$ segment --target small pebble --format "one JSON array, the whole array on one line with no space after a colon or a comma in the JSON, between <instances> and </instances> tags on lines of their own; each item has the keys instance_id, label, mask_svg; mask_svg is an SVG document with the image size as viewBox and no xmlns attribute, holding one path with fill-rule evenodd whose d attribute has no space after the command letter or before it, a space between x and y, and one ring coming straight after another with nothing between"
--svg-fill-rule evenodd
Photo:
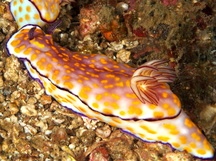
<instances>
[{"instance_id":1,"label":"small pebble","mask_svg":"<svg viewBox=\"0 0 216 161\"><path fill-rule=\"evenodd\" d=\"M38 100L34 97L30 97L27 102L27 104L35 104L37 101Z\"/></svg>"},{"instance_id":2,"label":"small pebble","mask_svg":"<svg viewBox=\"0 0 216 161\"><path fill-rule=\"evenodd\" d=\"M68 139L68 135L65 128L63 128L55 127L53 130L52 136L51 137L52 139L55 143L64 142Z\"/></svg>"},{"instance_id":3,"label":"small pebble","mask_svg":"<svg viewBox=\"0 0 216 161\"><path fill-rule=\"evenodd\" d=\"M4 84L3 78L4 77L0 76L0 89L2 89Z\"/></svg>"},{"instance_id":4,"label":"small pebble","mask_svg":"<svg viewBox=\"0 0 216 161\"><path fill-rule=\"evenodd\" d=\"M123 44L120 42L111 42L109 45L111 50L113 50L117 52L118 51L122 49L123 49Z\"/></svg>"},{"instance_id":5,"label":"small pebble","mask_svg":"<svg viewBox=\"0 0 216 161\"><path fill-rule=\"evenodd\" d=\"M110 126L108 125L106 125L102 127L96 129L96 135L104 139L105 138L109 137L112 131L111 130Z\"/></svg>"},{"instance_id":6,"label":"small pebble","mask_svg":"<svg viewBox=\"0 0 216 161\"><path fill-rule=\"evenodd\" d=\"M41 104L44 105L51 104L52 100L52 97L47 95L43 95L41 98Z\"/></svg>"},{"instance_id":7,"label":"small pebble","mask_svg":"<svg viewBox=\"0 0 216 161\"><path fill-rule=\"evenodd\" d=\"M117 62L128 63L130 60L130 56L131 52L124 49L120 49L122 50L118 51L116 56L117 58Z\"/></svg>"},{"instance_id":8,"label":"small pebble","mask_svg":"<svg viewBox=\"0 0 216 161\"><path fill-rule=\"evenodd\" d=\"M13 82L17 82L19 78L18 71L19 66L20 68L20 63L19 63L17 58L14 57L16 56L11 55L13 56L11 56L7 58L6 57L6 61L5 68L7 69L4 74L4 78L7 80L12 80Z\"/></svg>"},{"instance_id":9,"label":"small pebble","mask_svg":"<svg viewBox=\"0 0 216 161\"><path fill-rule=\"evenodd\" d=\"M15 114L20 111L19 110L19 109L15 103L10 103L8 104L9 110L13 116Z\"/></svg>"},{"instance_id":10,"label":"small pebble","mask_svg":"<svg viewBox=\"0 0 216 161\"><path fill-rule=\"evenodd\" d=\"M116 11L117 9L118 13L122 14L124 12L128 10L129 6L127 3L123 2L119 2L116 6Z\"/></svg>"},{"instance_id":11,"label":"small pebble","mask_svg":"<svg viewBox=\"0 0 216 161\"><path fill-rule=\"evenodd\" d=\"M48 129L48 125L41 120L39 122L38 120L35 124L35 126L37 126L41 128L39 129L43 132L47 130Z\"/></svg>"},{"instance_id":12,"label":"small pebble","mask_svg":"<svg viewBox=\"0 0 216 161\"><path fill-rule=\"evenodd\" d=\"M30 125L25 125L24 128L24 132L26 133L30 133L31 135L35 135L37 132L37 130L33 127Z\"/></svg>"},{"instance_id":13,"label":"small pebble","mask_svg":"<svg viewBox=\"0 0 216 161\"><path fill-rule=\"evenodd\" d=\"M37 114L37 110L35 110L35 106L30 104L28 105L22 106L21 109L21 113L28 116L36 116Z\"/></svg>"},{"instance_id":14,"label":"small pebble","mask_svg":"<svg viewBox=\"0 0 216 161\"><path fill-rule=\"evenodd\" d=\"M91 145L95 140L95 132L93 131L87 130L89 131L84 131L80 139L81 139L81 142L87 146Z\"/></svg>"},{"instance_id":15,"label":"small pebble","mask_svg":"<svg viewBox=\"0 0 216 161\"><path fill-rule=\"evenodd\" d=\"M1 103L5 101L5 99L4 95L0 93L0 101Z\"/></svg>"}]
</instances>

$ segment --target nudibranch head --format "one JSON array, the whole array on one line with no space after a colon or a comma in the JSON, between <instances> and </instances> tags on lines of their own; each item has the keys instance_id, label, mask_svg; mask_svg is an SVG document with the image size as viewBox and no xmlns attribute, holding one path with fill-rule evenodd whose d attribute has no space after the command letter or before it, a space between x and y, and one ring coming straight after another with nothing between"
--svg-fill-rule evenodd
<instances>
[{"instance_id":1,"label":"nudibranch head","mask_svg":"<svg viewBox=\"0 0 216 161\"><path fill-rule=\"evenodd\" d=\"M116 126L133 135L145 141L154 142L158 141L164 143L169 143L174 148L182 151L185 150L197 157L206 158L211 158L214 154L214 150L207 140L197 127L181 109L181 105L177 96L171 91L167 82L172 82L175 77L173 69L165 66L166 60L153 60L146 63L137 69L135 69L123 64L119 64L103 55L97 54L88 55L72 52L54 43L51 35L45 34L39 26L33 25L26 25L11 37L7 43L7 49L9 54L13 54L18 58L22 59L32 77L40 81L44 87L47 94L51 95L62 105L76 112L93 119L98 119L111 125Z\"/></svg>"},{"instance_id":2,"label":"nudibranch head","mask_svg":"<svg viewBox=\"0 0 216 161\"><path fill-rule=\"evenodd\" d=\"M33 24L41 26L45 25L48 22L54 22L58 16L59 15L60 7L60 2L61 4L62 0L48 0L50 1L44 0L13 0L10 4L10 9L17 23L19 28L20 28L25 25L29 24Z\"/></svg>"}]
</instances>

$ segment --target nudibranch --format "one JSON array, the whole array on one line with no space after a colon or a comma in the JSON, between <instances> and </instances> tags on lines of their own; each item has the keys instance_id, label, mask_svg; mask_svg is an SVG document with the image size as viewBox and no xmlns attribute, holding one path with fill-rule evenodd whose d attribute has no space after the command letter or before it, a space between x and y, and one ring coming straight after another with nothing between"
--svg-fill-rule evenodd
<instances>
[{"instance_id":1,"label":"nudibranch","mask_svg":"<svg viewBox=\"0 0 216 161\"><path fill-rule=\"evenodd\" d=\"M32 24L42 26L46 24L47 22L50 23L55 21L59 14L60 10L60 5L63 0L13 0L10 4L10 9L17 23L19 28L27 24Z\"/></svg>"},{"instance_id":2,"label":"nudibranch","mask_svg":"<svg viewBox=\"0 0 216 161\"><path fill-rule=\"evenodd\" d=\"M180 99L171 91L168 82L172 82L176 76L173 69L162 64L168 62L165 60L153 60L146 63L137 69L128 66L124 64L120 64L109 58L104 55L98 54L85 55L70 51L60 46L54 42L51 35L45 34L39 26L33 25L26 25L11 37L7 43L7 51L23 61L29 73L34 79L39 80L45 89L47 94L52 96L62 105L78 113L86 116L92 119L97 119L120 128L124 131L133 135L145 141L152 142L156 142L169 143L172 147L181 151L185 150L197 157L204 158L211 158L214 154L214 149L196 126L181 109Z\"/></svg>"}]
</instances>

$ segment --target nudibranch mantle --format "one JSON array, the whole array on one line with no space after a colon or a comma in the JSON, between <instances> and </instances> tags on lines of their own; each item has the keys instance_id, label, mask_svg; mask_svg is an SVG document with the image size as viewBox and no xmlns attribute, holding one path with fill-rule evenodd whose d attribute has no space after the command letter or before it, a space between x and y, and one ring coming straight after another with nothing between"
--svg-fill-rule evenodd
<instances>
[{"instance_id":1,"label":"nudibranch mantle","mask_svg":"<svg viewBox=\"0 0 216 161\"><path fill-rule=\"evenodd\" d=\"M98 54L86 55L79 54L65 49L54 43L51 35L45 34L40 27L32 25L27 25L22 28L10 38L7 44L8 53L14 55L23 60L31 76L41 82L44 87L47 94L51 95L62 105L76 112L93 119L98 119L109 124L120 128L127 132L132 134L141 139L146 141L153 142L158 141L164 143L168 143L178 150L185 150L197 157L204 158L213 158L214 150L207 140L197 127L181 109L180 101L177 96L173 94L166 82L171 82L175 77L174 72L170 68L163 65L166 61L162 60L154 60L146 63L136 70L124 64L119 64L103 55Z\"/></svg>"},{"instance_id":2,"label":"nudibranch mantle","mask_svg":"<svg viewBox=\"0 0 216 161\"><path fill-rule=\"evenodd\" d=\"M168 87L165 83L153 88L157 91L160 100L157 106L153 104L143 103L139 100L130 87L130 79L134 73L135 69L123 64L119 64L106 56L97 54L87 55L72 52L59 46L53 42L51 35L45 35L43 31L38 27L34 30L33 40L29 40L29 33L32 26L25 26L16 34L14 34L7 44L7 46L9 53L13 53L16 57L29 61L32 67L37 70L40 75L47 77L54 84L58 85L59 88L66 89L78 97L92 109L105 115L117 116L123 119L156 119L167 118L175 116L180 112L180 100L169 90L167 90ZM167 98L174 101L167 102Z\"/></svg>"},{"instance_id":3,"label":"nudibranch mantle","mask_svg":"<svg viewBox=\"0 0 216 161\"><path fill-rule=\"evenodd\" d=\"M50 1L44 0L13 0L10 4L10 9L17 23L19 28L27 24L33 24L41 26L45 25L47 22L51 22L55 21L59 14L60 8L60 2L61 4L62 0L48 0Z\"/></svg>"}]
</instances>

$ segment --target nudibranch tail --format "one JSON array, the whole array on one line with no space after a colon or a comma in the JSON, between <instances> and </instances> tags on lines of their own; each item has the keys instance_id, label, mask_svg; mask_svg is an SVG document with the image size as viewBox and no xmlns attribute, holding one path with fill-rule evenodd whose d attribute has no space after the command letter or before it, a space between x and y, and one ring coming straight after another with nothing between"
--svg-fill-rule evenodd
<instances>
[{"instance_id":1,"label":"nudibranch tail","mask_svg":"<svg viewBox=\"0 0 216 161\"><path fill-rule=\"evenodd\" d=\"M62 0L48 0L50 1L44 0L13 0L10 4L10 9L17 23L19 28L20 28L25 25L29 24L33 24L41 26L45 25L47 22L50 23L55 21L59 14L60 8L60 2L61 4Z\"/></svg>"}]
</instances>

